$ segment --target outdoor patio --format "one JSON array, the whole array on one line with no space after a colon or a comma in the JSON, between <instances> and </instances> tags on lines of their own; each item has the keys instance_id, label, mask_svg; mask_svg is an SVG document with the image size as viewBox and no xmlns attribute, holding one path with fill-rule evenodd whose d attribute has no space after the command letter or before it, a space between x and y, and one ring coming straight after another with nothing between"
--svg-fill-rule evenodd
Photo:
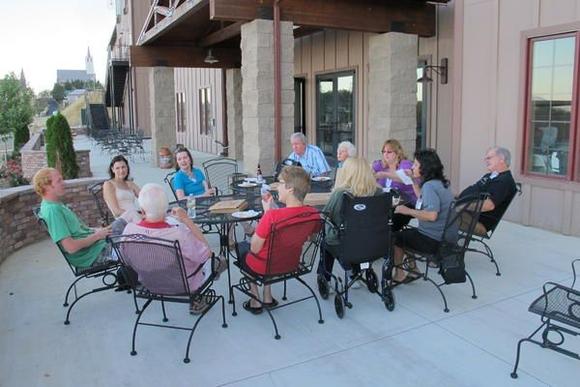
<instances>
[{"instance_id":1,"label":"outdoor patio","mask_svg":"<svg viewBox=\"0 0 580 387\"><path fill-rule=\"evenodd\" d=\"M396 308L389 313L379 299L363 288L351 292L352 307L341 321L336 317L332 300L321 300L325 324L318 325L315 305L311 300L275 312L282 340L274 340L272 325L266 313L256 317L241 309L242 296L237 292L238 317L231 316L231 307L226 305L227 329L222 328L219 308L212 309L201 322L193 338L190 364L182 363L187 339L187 332L140 327L137 337L137 357L130 356L131 334L135 316L132 297L125 293L105 292L84 298L73 310L69 327L63 324L66 309L62 307L62 298L73 277L53 243L45 240L21 249L7 258L0 267L0 386L75 386L79 385L170 386L326 386L377 385L412 386L577 386L580 379L580 362L527 343L524 347L517 380L510 379L517 341L532 332L539 324L539 317L526 312L530 302L540 294L542 284L547 280L571 284L570 261L579 256L579 239L503 221L491 243L504 275L496 277L493 265L479 255L467 254L467 267L475 282L479 298L471 299L469 284L452 285L445 289L451 311L444 314L441 298L431 284L421 281L395 288ZM140 186L148 182L162 183L162 177L169 171L151 167L146 160L131 161L131 171ZM185 304L167 308L171 323L194 324ZM104 176L109 158L92 149L91 163L95 176ZM145 319L161 321L160 306L152 306ZM289 282L289 299L299 297L305 290ZM225 274L216 285L217 292L226 295L227 280ZM569 339L569 348L580 351L580 340ZM86 139L78 138L75 147L91 145ZM281 287L274 287L274 297L281 299ZM219 247L217 238L209 237L215 251ZM315 273L307 277L310 285L315 287ZM209 155L194 154L196 161Z\"/></svg>"}]
</instances>

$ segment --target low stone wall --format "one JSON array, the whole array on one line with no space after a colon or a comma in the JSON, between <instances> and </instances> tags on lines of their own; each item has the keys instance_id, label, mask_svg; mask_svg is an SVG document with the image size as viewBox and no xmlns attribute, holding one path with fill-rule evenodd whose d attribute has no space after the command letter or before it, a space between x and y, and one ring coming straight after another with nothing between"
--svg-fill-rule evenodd
<instances>
[{"instance_id":1,"label":"low stone wall","mask_svg":"<svg viewBox=\"0 0 580 387\"><path fill-rule=\"evenodd\" d=\"M26 178L30 180L38 170L47 166L47 162L46 153L44 149L44 145L43 134L40 132L31 136L30 140L21 148L22 165L23 175ZM76 159L79 166L79 178L92 177L92 174L90 168L90 150L76 150Z\"/></svg>"},{"instance_id":2,"label":"low stone wall","mask_svg":"<svg viewBox=\"0 0 580 387\"><path fill-rule=\"evenodd\" d=\"M21 248L46 237L47 233L39 226L31 210L40 204L40 199L31 186L29 185L0 190L0 263L13 252ZM98 226L100 217L95 201L88 190L89 186L104 179L100 178L85 178L66 181L66 194L64 201L88 226Z\"/></svg>"}]
</instances>

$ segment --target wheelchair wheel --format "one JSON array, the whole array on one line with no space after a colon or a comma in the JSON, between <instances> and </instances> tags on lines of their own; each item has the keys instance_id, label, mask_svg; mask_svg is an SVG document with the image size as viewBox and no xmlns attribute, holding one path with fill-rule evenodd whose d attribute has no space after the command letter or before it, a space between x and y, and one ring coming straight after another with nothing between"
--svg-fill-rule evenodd
<instances>
[{"instance_id":1,"label":"wheelchair wheel","mask_svg":"<svg viewBox=\"0 0 580 387\"><path fill-rule=\"evenodd\" d=\"M328 299L329 295L329 284L326 280L323 275L319 274L317 277L317 281L318 289L320 295L322 299Z\"/></svg>"},{"instance_id":2,"label":"wheelchair wheel","mask_svg":"<svg viewBox=\"0 0 580 387\"><path fill-rule=\"evenodd\" d=\"M378 286L378 279L373 269L369 268L370 269L367 269L365 273L367 287L369 291L369 292L373 293L377 292Z\"/></svg>"},{"instance_id":3,"label":"wheelchair wheel","mask_svg":"<svg viewBox=\"0 0 580 387\"><path fill-rule=\"evenodd\" d=\"M383 301L385 306L388 311L393 311L395 307L395 301L393 291L387 286L383 286L382 293Z\"/></svg>"},{"instance_id":4,"label":"wheelchair wheel","mask_svg":"<svg viewBox=\"0 0 580 387\"><path fill-rule=\"evenodd\" d=\"M335 309L337 315L341 320L344 316L344 311L345 313L344 304L341 296L337 294L334 299Z\"/></svg>"}]
</instances>

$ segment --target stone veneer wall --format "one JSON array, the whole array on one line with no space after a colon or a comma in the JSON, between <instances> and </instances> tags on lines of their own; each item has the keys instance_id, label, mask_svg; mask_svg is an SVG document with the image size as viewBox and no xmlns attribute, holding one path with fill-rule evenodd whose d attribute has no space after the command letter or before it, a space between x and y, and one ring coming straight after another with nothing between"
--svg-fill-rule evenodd
<instances>
[{"instance_id":1,"label":"stone veneer wall","mask_svg":"<svg viewBox=\"0 0 580 387\"><path fill-rule=\"evenodd\" d=\"M44 146L43 133L35 133L30 139L21 149L23 176L30 180L39 169L47 166L46 152L43 147ZM92 174L90 168L90 150L75 150L77 162L79 166L79 178L92 177Z\"/></svg>"},{"instance_id":2,"label":"stone veneer wall","mask_svg":"<svg viewBox=\"0 0 580 387\"><path fill-rule=\"evenodd\" d=\"M31 185L0 190L0 263L9 256L12 252L46 237L47 233L38 224L31 210L40 204L40 198L34 191ZM99 216L95 202L87 187L97 182L103 181L103 178L84 178L66 181L66 194L64 201L88 226L98 226Z\"/></svg>"}]
</instances>

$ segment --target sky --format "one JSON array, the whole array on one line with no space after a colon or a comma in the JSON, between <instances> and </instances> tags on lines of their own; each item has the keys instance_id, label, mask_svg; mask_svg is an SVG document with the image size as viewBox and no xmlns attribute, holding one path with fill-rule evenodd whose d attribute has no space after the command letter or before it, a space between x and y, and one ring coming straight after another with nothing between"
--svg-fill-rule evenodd
<instances>
[{"instance_id":1,"label":"sky","mask_svg":"<svg viewBox=\"0 0 580 387\"><path fill-rule=\"evenodd\" d=\"M56 80L56 69L85 69L85 60L88 46L92 56L97 80L104 84L107 56L107 48L115 23L115 0L0 0L0 78L13 71L19 77L23 68L28 85L38 94L41 90L51 90Z\"/></svg>"}]
</instances>

